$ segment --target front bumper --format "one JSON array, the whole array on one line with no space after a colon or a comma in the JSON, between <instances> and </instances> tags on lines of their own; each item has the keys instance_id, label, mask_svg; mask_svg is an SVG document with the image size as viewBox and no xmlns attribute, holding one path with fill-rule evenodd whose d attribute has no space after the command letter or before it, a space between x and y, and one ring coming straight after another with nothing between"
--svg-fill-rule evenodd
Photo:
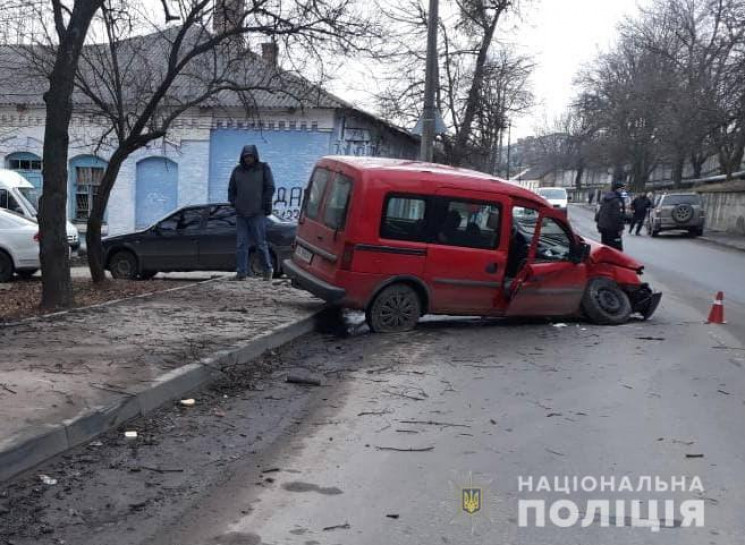
<instances>
[{"instance_id":1,"label":"front bumper","mask_svg":"<svg viewBox=\"0 0 745 545\"><path fill-rule=\"evenodd\" d=\"M646 282L640 285L632 288L627 288L626 292L629 297L632 307L633 312L638 313L646 320L652 316L656 310L661 300L662 292L653 292Z\"/></svg>"},{"instance_id":2,"label":"front bumper","mask_svg":"<svg viewBox=\"0 0 745 545\"><path fill-rule=\"evenodd\" d=\"M299 267L291 259L287 259L282 262L282 270L291 280L293 284L307 291L328 302L333 303L341 301L346 295L346 290L333 285L321 280Z\"/></svg>"}]
</instances>

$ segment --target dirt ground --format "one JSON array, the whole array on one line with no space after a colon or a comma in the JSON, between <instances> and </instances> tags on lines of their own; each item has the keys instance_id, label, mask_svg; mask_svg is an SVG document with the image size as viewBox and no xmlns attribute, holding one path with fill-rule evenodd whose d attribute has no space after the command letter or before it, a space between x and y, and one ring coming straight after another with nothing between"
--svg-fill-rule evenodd
<instances>
[{"instance_id":1,"label":"dirt ground","mask_svg":"<svg viewBox=\"0 0 745 545\"><path fill-rule=\"evenodd\" d=\"M73 289L76 308L99 304L119 299L161 291L188 284L188 280L160 279L147 281L133 281L108 279L101 286L96 286L88 279L73 279ZM47 314L52 311L44 311L39 307L42 287L41 278L35 277L28 280L22 280L18 279L10 283L0 284L0 324L18 321L27 318Z\"/></svg>"}]
</instances>

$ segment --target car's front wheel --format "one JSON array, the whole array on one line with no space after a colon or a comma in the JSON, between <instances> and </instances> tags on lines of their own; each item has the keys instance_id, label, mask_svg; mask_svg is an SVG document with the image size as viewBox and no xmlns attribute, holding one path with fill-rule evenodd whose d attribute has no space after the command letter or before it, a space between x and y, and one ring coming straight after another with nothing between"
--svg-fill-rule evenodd
<instances>
[{"instance_id":1,"label":"car's front wheel","mask_svg":"<svg viewBox=\"0 0 745 545\"><path fill-rule=\"evenodd\" d=\"M33 277L33 275L39 270L37 269L25 269L23 270L17 271L18 276L23 279L27 280Z\"/></svg>"},{"instance_id":2,"label":"car's front wheel","mask_svg":"<svg viewBox=\"0 0 745 545\"><path fill-rule=\"evenodd\" d=\"M130 251L119 251L111 257L109 264L109 269L112 275L116 279L133 280L137 279L138 274L137 267L137 259Z\"/></svg>"},{"instance_id":3,"label":"car's front wheel","mask_svg":"<svg viewBox=\"0 0 745 545\"><path fill-rule=\"evenodd\" d=\"M413 288L404 284L394 284L383 289L375 298L366 311L366 320L372 331L383 333L396 333L410 331L415 327L421 315L422 304L419 296Z\"/></svg>"},{"instance_id":4,"label":"car's front wheel","mask_svg":"<svg viewBox=\"0 0 745 545\"><path fill-rule=\"evenodd\" d=\"M582 309L587 317L594 323L604 325L619 325L627 322L632 312L631 304L627 295L614 280L603 277L597 277L589 281L582 299Z\"/></svg>"},{"instance_id":5,"label":"car's front wheel","mask_svg":"<svg viewBox=\"0 0 745 545\"><path fill-rule=\"evenodd\" d=\"M11 258L8 254L3 251L0 251L0 283L8 282L12 279L14 268L13 262Z\"/></svg>"}]
</instances>

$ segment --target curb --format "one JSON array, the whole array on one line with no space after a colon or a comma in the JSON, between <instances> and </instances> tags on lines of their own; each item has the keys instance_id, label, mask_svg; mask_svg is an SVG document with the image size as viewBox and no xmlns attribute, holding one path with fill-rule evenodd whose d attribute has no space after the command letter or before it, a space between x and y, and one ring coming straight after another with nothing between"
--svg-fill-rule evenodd
<instances>
[{"instance_id":1,"label":"curb","mask_svg":"<svg viewBox=\"0 0 745 545\"><path fill-rule=\"evenodd\" d=\"M136 393L123 392L122 398L108 405L91 408L78 416L55 425L48 425L15 435L0 441L0 484L63 452L88 441L134 418L146 415L169 402L182 397L189 392L207 385L221 376L220 367L224 365L243 365L249 363L267 351L281 346L317 329L317 323L328 309L324 308L305 318L292 323L279 326L238 347L220 351L195 363L188 364L158 377L146 389Z\"/></svg>"},{"instance_id":2,"label":"curb","mask_svg":"<svg viewBox=\"0 0 745 545\"><path fill-rule=\"evenodd\" d=\"M715 245L721 248L725 248L742 252L745 252L745 247L741 247L733 244L728 243L716 238L709 237L705 235L698 237L698 240L713 245Z\"/></svg>"}]
</instances>

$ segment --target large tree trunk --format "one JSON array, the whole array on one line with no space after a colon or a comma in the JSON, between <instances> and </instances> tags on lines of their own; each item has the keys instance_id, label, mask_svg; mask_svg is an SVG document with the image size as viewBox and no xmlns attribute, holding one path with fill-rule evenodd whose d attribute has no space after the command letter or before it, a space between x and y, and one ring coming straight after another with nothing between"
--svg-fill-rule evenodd
<instances>
[{"instance_id":1,"label":"large tree trunk","mask_svg":"<svg viewBox=\"0 0 745 545\"><path fill-rule=\"evenodd\" d=\"M112 156L109 161L100 185L98 193L94 199L92 209L87 223L86 242L89 268L93 282L97 284L105 281L105 265L101 237L103 218L113 187L122 165L128 154L121 146Z\"/></svg>"},{"instance_id":2,"label":"large tree trunk","mask_svg":"<svg viewBox=\"0 0 745 545\"><path fill-rule=\"evenodd\" d=\"M67 27L63 29L61 10L58 29L59 44L53 68L49 78L49 90L45 93L46 113L43 153L43 197L40 205L39 220L41 241L40 254L42 273L42 292L41 307L48 309L70 307L73 303L72 287L69 266L69 249L66 232L67 206L67 169L69 136L68 131L72 113L72 95L78 60L92 19L103 0L77 0L70 15Z\"/></svg>"},{"instance_id":3,"label":"large tree trunk","mask_svg":"<svg viewBox=\"0 0 745 545\"><path fill-rule=\"evenodd\" d=\"M675 157L672 168L672 178L673 184L675 188L680 188L682 184L682 180L685 161L685 159L682 154Z\"/></svg>"}]
</instances>

